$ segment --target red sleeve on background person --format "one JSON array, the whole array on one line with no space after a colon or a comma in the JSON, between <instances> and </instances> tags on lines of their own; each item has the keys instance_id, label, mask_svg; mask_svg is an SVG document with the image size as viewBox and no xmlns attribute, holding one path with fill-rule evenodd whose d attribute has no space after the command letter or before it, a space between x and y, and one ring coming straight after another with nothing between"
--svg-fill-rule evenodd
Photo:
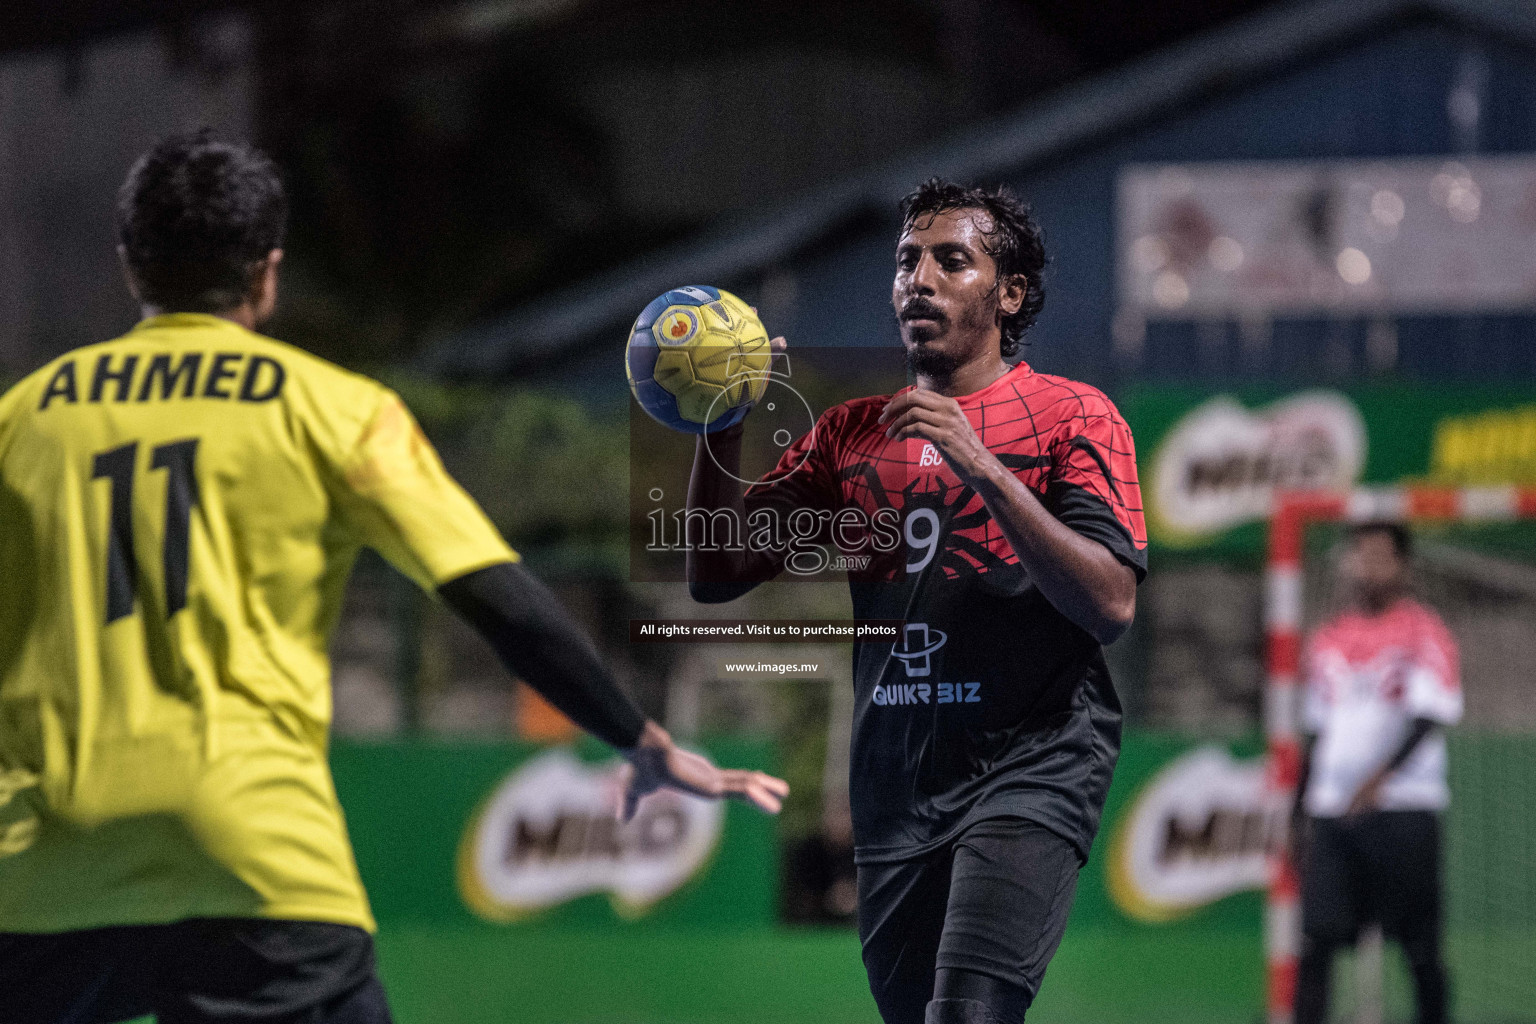
<instances>
[{"instance_id":1,"label":"red sleeve on background person","mask_svg":"<svg viewBox=\"0 0 1536 1024\"><path fill-rule=\"evenodd\" d=\"M1461 686L1458 643L1455 638L1437 613L1421 605L1423 622L1419 631L1417 656L1420 663L1436 675L1445 689L1459 692Z\"/></svg>"},{"instance_id":2,"label":"red sleeve on background person","mask_svg":"<svg viewBox=\"0 0 1536 1024\"><path fill-rule=\"evenodd\" d=\"M1458 647L1456 641L1439 616L1429 609L1415 603L1415 614L1412 663L1406 673L1404 698L1411 714L1418 718L1425 718L1447 725L1453 725L1461 719L1465 701L1461 690Z\"/></svg>"},{"instance_id":3,"label":"red sleeve on background person","mask_svg":"<svg viewBox=\"0 0 1536 1024\"><path fill-rule=\"evenodd\" d=\"M1138 582L1145 576L1147 540L1132 434L1115 407L1099 393L1090 389L1078 394L1077 409L1067 409L1050 447L1051 466L1047 489L1047 503L1058 518L1078 532L1105 545L1136 572Z\"/></svg>"}]
</instances>

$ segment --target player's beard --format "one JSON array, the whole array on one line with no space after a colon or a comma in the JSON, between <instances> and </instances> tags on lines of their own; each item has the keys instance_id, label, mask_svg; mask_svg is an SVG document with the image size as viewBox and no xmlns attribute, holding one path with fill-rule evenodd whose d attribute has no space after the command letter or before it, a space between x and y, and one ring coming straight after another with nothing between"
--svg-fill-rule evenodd
<instances>
[{"instance_id":1,"label":"player's beard","mask_svg":"<svg viewBox=\"0 0 1536 1024\"><path fill-rule=\"evenodd\" d=\"M909 380L915 383L917 376L927 377L940 390L944 389L955 373L967 360L968 354L954 352L954 338L986 334L989 325L995 321L995 305L980 301L962 309L958 323L953 322L937 308L918 299L909 303L906 310L916 307L935 316L940 329L934 335L912 339L912 333L903 321L904 346Z\"/></svg>"},{"instance_id":2,"label":"player's beard","mask_svg":"<svg viewBox=\"0 0 1536 1024\"><path fill-rule=\"evenodd\" d=\"M1406 582L1400 579L1386 581L1356 581L1354 585L1356 602L1367 613L1373 615L1382 613L1393 604L1398 598L1407 595L1408 589Z\"/></svg>"},{"instance_id":3,"label":"player's beard","mask_svg":"<svg viewBox=\"0 0 1536 1024\"><path fill-rule=\"evenodd\" d=\"M909 381L919 376L926 377L940 384L949 380L960 365L960 361L952 354L939 348L933 342L917 342L906 348L906 358Z\"/></svg>"}]
</instances>

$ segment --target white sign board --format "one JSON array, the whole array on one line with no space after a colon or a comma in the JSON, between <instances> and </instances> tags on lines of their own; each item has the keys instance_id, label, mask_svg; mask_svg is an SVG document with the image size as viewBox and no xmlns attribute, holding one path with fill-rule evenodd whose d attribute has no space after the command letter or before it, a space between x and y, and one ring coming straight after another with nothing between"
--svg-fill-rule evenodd
<instances>
[{"instance_id":1,"label":"white sign board","mask_svg":"<svg viewBox=\"0 0 1536 1024\"><path fill-rule=\"evenodd\" d=\"M1501 311L1536 305L1536 156L1501 157L1264 163L1258 162L1128 166L1120 173L1117 250L1119 306L1153 320L1317 312Z\"/></svg>"}]
</instances>

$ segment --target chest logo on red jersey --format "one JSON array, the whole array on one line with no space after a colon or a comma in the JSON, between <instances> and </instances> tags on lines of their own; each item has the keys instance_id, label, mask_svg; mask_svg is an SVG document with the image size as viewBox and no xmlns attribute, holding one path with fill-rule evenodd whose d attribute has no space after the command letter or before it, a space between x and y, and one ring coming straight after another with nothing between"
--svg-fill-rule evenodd
<instances>
[{"instance_id":1,"label":"chest logo on red jersey","mask_svg":"<svg viewBox=\"0 0 1536 1024\"><path fill-rule=\"evenodd\" d=\"M942 465L942 457L933 444L929 443L925 443L920 453L919 466L922 467L937 466Z\"/></svg>"}]
</instances>

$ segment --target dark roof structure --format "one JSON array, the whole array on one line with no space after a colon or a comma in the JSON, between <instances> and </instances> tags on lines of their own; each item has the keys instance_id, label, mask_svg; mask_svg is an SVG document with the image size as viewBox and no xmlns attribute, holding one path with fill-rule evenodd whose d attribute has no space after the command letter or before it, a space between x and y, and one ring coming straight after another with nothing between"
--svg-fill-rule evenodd
<instances>
[{"instance_id":1,"label":"dark roof structure","mask_svg":"<svg viewBox=\"0 0 1536 1024\"><path fill-rule=\"evenodd\" d=\"M596 344L613 344L639 309L654 296L681 283L728 283L751 278L808 252L854 227L893 220L894 203L918 180L936 174L967 182L1014 176L1072 156L1208 100L1225 96L1398 30L1429 24L1527 47L1536 46L1536 5L1523 0L1310 0L1259 14L1147 57L904 158L834 182L800 200L719 226L708 234L535 301L428 348L419 368L452 377L509 377L581 357Z\"/></svg>"}]
</instances>

